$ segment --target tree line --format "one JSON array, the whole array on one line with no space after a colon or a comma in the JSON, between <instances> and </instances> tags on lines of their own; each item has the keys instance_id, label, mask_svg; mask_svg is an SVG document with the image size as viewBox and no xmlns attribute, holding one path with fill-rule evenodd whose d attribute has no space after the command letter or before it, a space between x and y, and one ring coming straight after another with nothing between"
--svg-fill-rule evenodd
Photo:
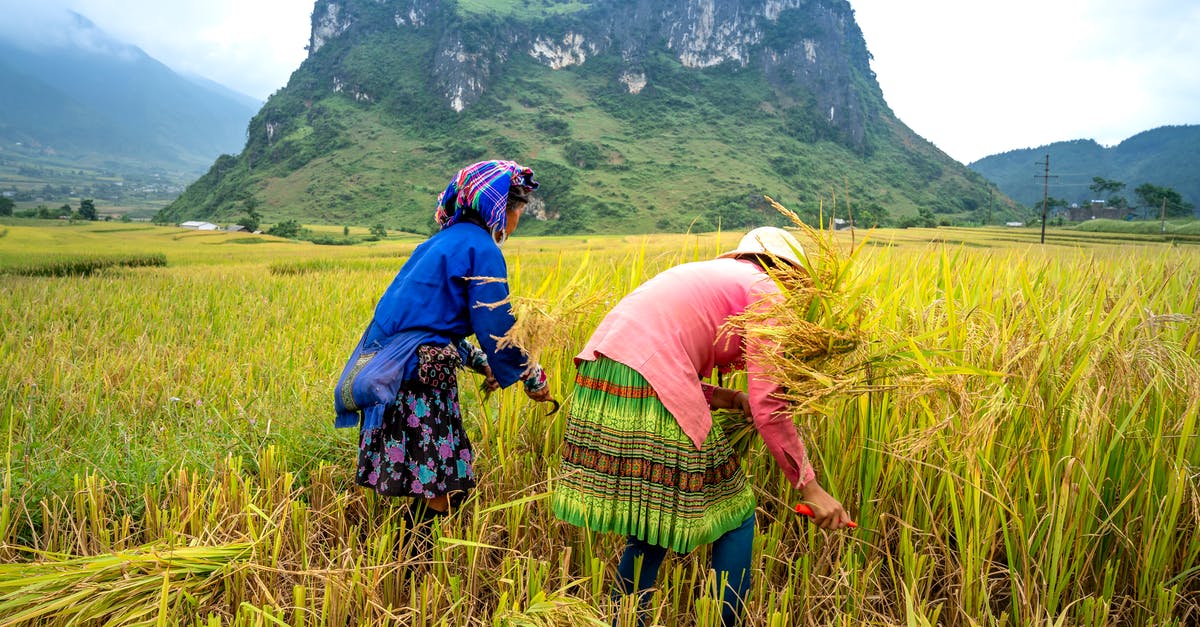
<instances>
[{"instance_id":1,"label":"tree line","mask_svg":"<svg viewBox=\"0 0 1200 627\"><path fill-rule=\"evenodd\" d=\"M70 204L64 204L56 209L43 205L31 209L20 211L15 211L15 203L12 198L5 196L0 196L0 217L20 217L46 219L68 218L66 219L93 221L100 220L94 201L90 199L81 200L78 209L72 208Z\"/></svg>"},{"instance_id":2,"label":"tree line","mask_svg":"<svg viewBox=\"0 0 1200 627\"><path fill-rule=\"evenodd\" d=\"M1135 216L1137 211L1141 211L1141 217L1150 219L1163 217L1170 218L1193 217L1194 205L1185 201L1179 192L1170 187L1145 183L1133 189L1136 202L1132 204L1122 193L1128 186L1122 181L1096 176L1088 187L1109 208L1119 210L1127 210L1130 217ZM1066 199L1046 197L1046 211L1069 208L1070 204Z\"/></svg>"}]
</instances>

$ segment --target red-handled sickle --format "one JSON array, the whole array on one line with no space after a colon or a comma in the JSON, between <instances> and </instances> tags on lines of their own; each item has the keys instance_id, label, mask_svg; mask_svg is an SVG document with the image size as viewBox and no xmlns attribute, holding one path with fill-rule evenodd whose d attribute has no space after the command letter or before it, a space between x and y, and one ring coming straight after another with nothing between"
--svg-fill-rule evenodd
<instances>
[{"instance_id":1,"label":"red-handled sickle","mask_svg":"<svg viewBox=\"0 0 1200 627\"><path fill-rule=\"evenodd\" d=\"M796 513L809 517L814 517L814 512L807 504L801 503L795 506ZM853 521L850 521L846 524L851 528L856 528L858 527L857 523Z\"/></svg>"}]
</instances>

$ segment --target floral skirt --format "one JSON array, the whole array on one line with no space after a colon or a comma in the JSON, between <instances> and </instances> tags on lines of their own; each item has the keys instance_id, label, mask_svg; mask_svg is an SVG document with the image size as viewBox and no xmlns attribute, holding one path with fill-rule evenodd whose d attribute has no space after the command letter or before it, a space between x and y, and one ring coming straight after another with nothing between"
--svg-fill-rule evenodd
<instances>
[{"instance_id":1,"label":"floral skirt","mask_svg":"<svg viewBox=\"0 0 1200 627\"><path fill-rule=\"evenodd\" d=\"M646 380L633 369L608 358L580 362L564 435L561 470L552 499L552 507L558 518L594 531L619 533L683 553L710 542L740 525L755 510L755 498L741 465L737 448L730 436L736 426L715 420L708 436L699 450L687 437Z\"/></svg>"},{"instance_id":2,"label":"floral skirt","mask_svg":"<svg viewBox=\"0 0 1200 627\"><path fill-rule=\"evenodd\" d=\"M387 407L379 429L361 429L356 483L387 496L407 496L427 498L472 490L476 484L473 466L474 456L471 444L463 428L458 397L456 370L462 364L454 346L425 345L418 349L418 367L416 377L402 384L393 403Z\"/></svg>"}]
</instances>

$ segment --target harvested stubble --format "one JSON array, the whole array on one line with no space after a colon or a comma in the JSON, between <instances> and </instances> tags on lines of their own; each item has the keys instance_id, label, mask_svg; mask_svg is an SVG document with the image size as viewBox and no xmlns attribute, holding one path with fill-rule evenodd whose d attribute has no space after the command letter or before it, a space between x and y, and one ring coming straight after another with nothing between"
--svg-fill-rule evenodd
<instances>
[{"instance_id":1,"label":"harvested stubble","mask_svg":"<svg viewBox=\"0 0 1200 627\"><path fill-rule=\"evenodd\" d=\"M406 525L402 507L359 491L347 491L344 470L322 465L315 470L308 488L299 487L271 448L258 461L258 479L248 476L239 458L229 457L211 478L185 470L174 472L144 494L147 509L120 533L111 533L112 514L102 504L110 502L114 486L90 476L79 480L73 500L47 505L50 521L33 543L46 548L24 549L13 563L0 565L0 625L53 624L178 624L185 615L213 624L258 624L325 625L385 621L412 624L584 625L599 624L595 608L574 594L585 581L569 576L564 566L525 557L505 539L508 509L529 507L537 498L484 509L474 500L439 528L439 542L428 556L417 558L405 552Z\"/></svg>"}]
</instances>

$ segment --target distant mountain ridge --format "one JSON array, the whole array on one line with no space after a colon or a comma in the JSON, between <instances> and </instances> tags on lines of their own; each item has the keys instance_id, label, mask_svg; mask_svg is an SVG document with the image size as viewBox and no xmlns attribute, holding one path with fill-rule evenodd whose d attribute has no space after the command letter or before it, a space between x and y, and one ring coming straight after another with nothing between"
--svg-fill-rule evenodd
<instances>
[{"instance_id":1,"label":"distant mountain ridge","mask_svg":"<svg viewBox=\"0 0 1200 627\"><path fill-rule=\"evenodd\" d=\"M71 155L80 165L119 162L182 169L200 174L219 154L238 151L245 140L247 124L258 109L259 102L210 83L181 76L134 46L113 39L81 15L73 14L62 26L71 32L41 39L35 36L20 40L0 29L0 141L4 147L19 144L42 154Z\"/></svg>"},{"instance_id":2,"label":"distant mountain ridge","mask_svg":"<svg viewBox=\"0 0 1200 627\"><path fill-rule=\"evenodd\" d=\"M1105 147L1092 140L1079 140L1058 142L1035 148L1022 149L989 156L969 164L970 168L992 181L1006 194L1017 201L1030 206L1039 206L1043 197L1042 166L1036 165L1049 155L1051 168L1048 195L1084 205L1098 196L1088 188L1095 176L1127 184L1121 193L1131 203L1136 203L1134 189L1145 183L1171 188L1180 193L1184 201L1200 208L1200 125L1177 125L1155 128L1135 135L1112 147Z\"/></svg>"},{"instance_id":3,"label":"distant mountain ridge","mask_svg":"<svg viewBox=\"0 0 1200 627\"><path fill-rule=\"evenodd\" d=\"M809 218L852 210L860 223L902 219L930 211L963 220L1002 219L1016 209L985 180L908 129L888 108L869 65L870 56L849 2L838 0L316 0L308 58L253 119L243 151L218 158L207 173L159 215L162 221L233 219L252 208L268 222L285 219L332 224L372 224L421 232L430 229L433 199L456 169L481 158L512 158L534 167L543 183L532 211L545 220L528 221L522 232L650 231L740 227L780 219L761 199L767 193Z\"/></svg>"}]
</instances>

